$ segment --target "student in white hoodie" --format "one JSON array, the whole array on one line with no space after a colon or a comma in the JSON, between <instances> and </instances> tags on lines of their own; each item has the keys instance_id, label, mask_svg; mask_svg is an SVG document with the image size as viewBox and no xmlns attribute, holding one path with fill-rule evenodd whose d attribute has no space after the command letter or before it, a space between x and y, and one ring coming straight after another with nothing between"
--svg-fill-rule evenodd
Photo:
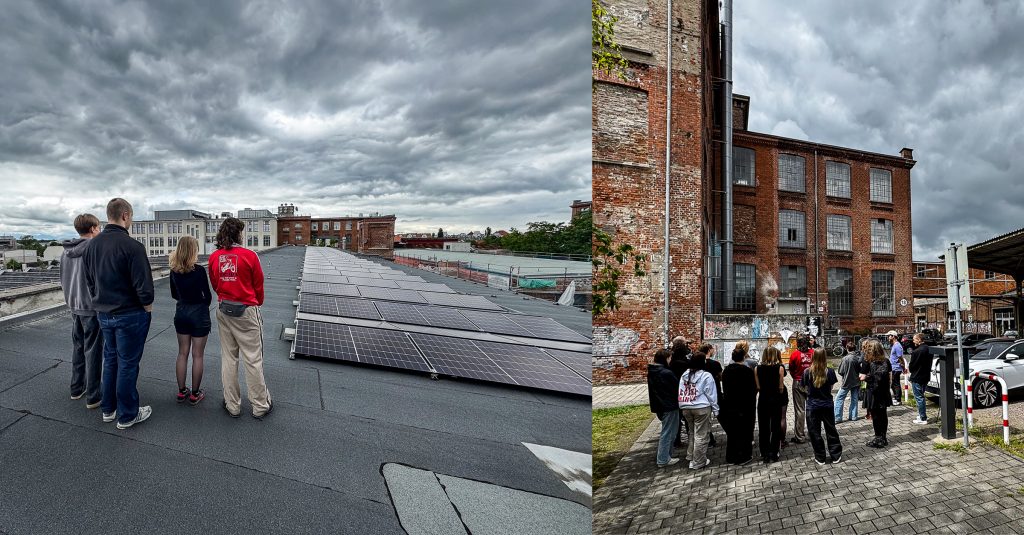
<instances>
[{"instance_id":1,"label":"student in white hoodie","mask_svg":"<svg viewBox=\"0 0 1024 535\"><path fill-rule=\"evenodd\" d=\"M687 457L691 469L702 469L712 462L707 458L708 438L711 425L711 415L718 416L719 410L715 380L711 373L705 370L706 358L705 354L698 352L691 355L688 370L680 377L679 390L679 408L693 433L689 442Z\"/></svg>"}]
</instances>

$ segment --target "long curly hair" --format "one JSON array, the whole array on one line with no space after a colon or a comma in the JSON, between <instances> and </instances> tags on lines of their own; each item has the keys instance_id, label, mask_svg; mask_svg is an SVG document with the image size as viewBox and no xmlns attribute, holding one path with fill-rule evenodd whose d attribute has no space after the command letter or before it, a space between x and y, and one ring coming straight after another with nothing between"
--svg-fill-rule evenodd
<instances>
[{"instance_id":1,"label":"long curly hair","mask_svg":"<svg viewBox=\"0 0 1024 535\"><path fill-rule=\"evenodd\" d=\"M245 228L245 224L240 220L233 217L228 217L221 224L216 237L216 246L221 249L229 249L235 245L241 245L242 239L242 233Z\"/></svg>"}]
</instances>

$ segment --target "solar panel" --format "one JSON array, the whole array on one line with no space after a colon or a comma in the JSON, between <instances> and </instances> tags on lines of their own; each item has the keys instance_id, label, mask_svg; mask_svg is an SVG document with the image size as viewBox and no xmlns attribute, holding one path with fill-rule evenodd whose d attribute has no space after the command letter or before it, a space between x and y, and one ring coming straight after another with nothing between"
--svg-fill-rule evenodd
<instances>
[{"instance_id":1,"label":"solar panel","mask_svg":"<svg viewBox=\"0 0 1024 535\"><path fill-rule=\"evenodd\" d=\"M433 283L423 283L407 281L395 281L398 288L424 291L450 293L456 293L451 288L443 284Z\"/></svg>"},{"instance_id":2,"label":"solar panel","mask_svg":"<svg viewBox=\"0 0 1024 535\"><path fill-rule=\"evenodd\" d=\"M301 291L304 293L311 293L328 295L349 296L360 296L357 287L346 284L315 282L303 281L301 284Z\"/></svg>"},{"instance_id":3,"label":"solar panel","mask_svg":"<svg viewBox=\"0 0 1024 535\"><path fill-rule=\"evenodd\" d=\"M325 315L380 320L381 318L371 301L360 299L314 294L306 295L300 295L299 311L309 313Z\"/></svg>"},{"instance_id":4,"label":"solar panel","mask_svg":"<svg viewBox=\"0 0 1024 535\"><path fill-rule=\"evenodd\" d=\"M518 324L530 332L533 337L551 340L557 340L586 343L590 343L592 341L583 335L559 323L552 318L522 315L507 314L505 317Z\"/></svg>"},{"instance_id":5,"label":"solar panel","mask_svg":"<svg viewBox=\"0 0 1024 535\"><path fill-rule=\"evenodd\" d=\"M306 320L297 320L294 350L297 354L340 360L358 362L358 358L352 338L350 328L344 325Z\"/></svg>"},{"instance_id":6,"label":"solar panel","mask_svg":"<svg viewBox=\"0 0 1024 535\"><path fill-rule=\"evenodd\" d=\"M374 298L390 300L391 298L391 294L390 289L386 288L370 286L358 286L357 289L360 296L370 298Z\"/></svg>"},{"instance_id":7,"label":"solar panel","mask_svg":"<svg viewBox=\"0 0 1024 535\"><path fill-rule=\"evenodd\" d=\"M393 288L398 288L397 282L378 278L360 277L349 277L348 282L352 284L359 285Z\"/></svg>"},{"instance_id":8,"label":"solar panel","mask_svg":"<svg viewBox=\"0 0 1024 535\"><path fill-rule=\"evenodd\" d=\"M467 318L486 332L519 336L532 336L529 331L510 320L504 314L482 311L463 310L462 314Z\"/></svg>"},{"instance_id":9,"label":"solar panel","mask_svg":"<svg viewBox=\"0 0 1024 535\"><path fill-rule=\"evenodd\" d=\"M497 310L503 310L500 306L491 302L482 296L443 293L429 292L423 292L420 294L429 304L448 306L482 309Z\"/></svg>"},{"instance_id":10,"label":"solar panel","mask_svg":"<svg viewBox=\"0 0 1024 535\"><path fill-rule=\"evenodd\" d=\"M476 325L465 318L459 310L439 307L432 307L421 312L430 326L475 331L481 330Z\"/></svg>"},{"instance_id":11,"label":"solar panel","mask_svg":"<svg viewBox=\"0 0 1024 535\"><path fill-rule=\"evenodd\" d=\"M414 333L409 335L414 341L435 370L445 375L483 380L509 384L516 384L515 380L500 368L478 347L471 340Z\"/></svg>"},{"instance_id":12,"label":"solar panel","mask_svg":"<svg viewBox=\"0 0 1024 535\"><path fill-rule=\"evenodd\" d=\"M563 364L582 376L589 381L592 381L592 353L587 353L570 351L557 349L546 348L543 350L552 355Z\"/></svg>"},{"instance_id":13,"label":"solar panel","mask_svg":"<svg viewBox=\"0 0 1024 535\"><path fill-rule=\"evenodd\" d=\"M591 392L591 383L537 347L489 342L474 341L477 346L520 385L579 394L587 394Z\"/></svg>"},{"instance_id":14,"label":"solar panel","mask_svg":"<svg viewBox=\"0 0 1024 535\"><path fill-rule=\"evenodd\" d=\"M389 289L392 299L392 300L408 302L423 303L428 302L418 291L402 289Z\"/></svg>"},{"instance_id":15,"label":"solar panel","mask_svg":"<svg viewBox=\"0 0 1024 535\"><path fill-rule=\"evenodd\" d=\"M429 366L406 333L397 331L351 326L350 330L360 362L382 366L423 371L431 371Z\"/></svg>"},{"instance_id":16,"label":"solar panel","mask_svg":"<svg viewBox=\"0 0 1024 535\"><path fill-rule=\"evenodd\" d=\"M303 273L302 279L303 281L318 282L341 283L345 283L349 282L347 278L339 275L304 274Z\"/></svg>"},{"instance_id":17,"label":"solar panel","mask_svg":"<svg viewBox=\"0 0 1024 535\"><path fill-rule=\"evenodd\" d=\"M419 325L431 325L420 312L421 307L407 304L383 301L376 301L375 305L383 318L387 321L391 322L412 324Z\"/></svg>"}]
</instances>

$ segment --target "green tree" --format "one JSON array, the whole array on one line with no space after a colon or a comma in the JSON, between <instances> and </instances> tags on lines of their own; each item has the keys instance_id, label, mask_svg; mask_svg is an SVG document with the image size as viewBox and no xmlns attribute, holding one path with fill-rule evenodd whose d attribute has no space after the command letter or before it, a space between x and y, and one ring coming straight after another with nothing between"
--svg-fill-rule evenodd
<instances>
[{"instance_id":1,"label":"green tree","mask_svg":"<svg viewBox=\"0 0 1024 535\"><path fill-rule=\"evenodd\" d=\"M625 243L613 244L613 238L597 226L593 228L593 316L597 317L619 309L620 281L625 270L631 269L634 276L639 277L645 276L647 259L645 255L637 253L631 245Z\"/></svg>"},{"instance_id":2,"label":"green tree","mask_svg":"<svg viewBox=\"0 0 1024 535\"><path fill-rule=\"evenodd\" d=\"M5 265L6 269L17 270L21 270L22 268L22 264L17 261L13 259L9 259Z\"/></svg>"},{"instance_id":3,"label":"green tree","mask_svg":"<svg viewBox=\"0 0 1024 535\"><path fill-rule=\"evenodd\" d=\"M614 39L614 25L618 19L610 14L598 0L592 0L592 62L594 70L607 75L614 75L625 82L626 78L625 72L628 65L626 61L621 55L621 49Z\"/></svg>"},{"instance_id":4,"label":"green tree","mask_svg":"<svg viewBox=\"0 0 1024 535\"><path fill-rule=\"evenodd\" d=\"M443 228L439 228L437 235L437 238L441 239L444 238L444 233Z\"/></svg>"}]
</instances>

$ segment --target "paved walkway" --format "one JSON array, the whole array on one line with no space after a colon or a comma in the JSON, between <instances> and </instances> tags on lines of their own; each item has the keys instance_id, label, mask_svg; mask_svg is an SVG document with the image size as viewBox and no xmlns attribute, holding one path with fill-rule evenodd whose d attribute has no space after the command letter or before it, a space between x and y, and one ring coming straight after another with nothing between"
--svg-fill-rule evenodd
<instances>
[{"instance_id":1,"label":"paved walkway","mask_svg":"<svg viewBox=\"0 0 1024 535\"><path fill-rule=\"evenodd\" d=\"M635 384L594 386L592 390L592 402L593 408L606 408L631 405L645 405L649 403L646 383L639 383Z\"/></svg>"},{"instance_id":2,"label":"paved walkway","mask_svg":"<svg viewBox=\"0 0 1024 535\"><path fill-rule=\"evenodd\" d=\"M1024 462L994 447L975 445L967 455L935 448L932 439L938 435L936 424L914 425L915 409L906 406L890 408L889 448L878 450L864 446L872 436L870 421L864 419L839 425L844 451L842 464L819 466L813 462L810 444L791 445L782 451L782 463L762 465L755 450L755 463L740 467L724 464L724 440L710 450L711 467L699 471L689 470L683 461L667 469L657 469L654 460L660 424L655 420L594 496L594 534L621 533L844 533L1019 533L1024 513ZM714 433L724 439L724 434L716 423ZM789 437L793 428L790 408Z\"/></svg>"}]
</instances>

